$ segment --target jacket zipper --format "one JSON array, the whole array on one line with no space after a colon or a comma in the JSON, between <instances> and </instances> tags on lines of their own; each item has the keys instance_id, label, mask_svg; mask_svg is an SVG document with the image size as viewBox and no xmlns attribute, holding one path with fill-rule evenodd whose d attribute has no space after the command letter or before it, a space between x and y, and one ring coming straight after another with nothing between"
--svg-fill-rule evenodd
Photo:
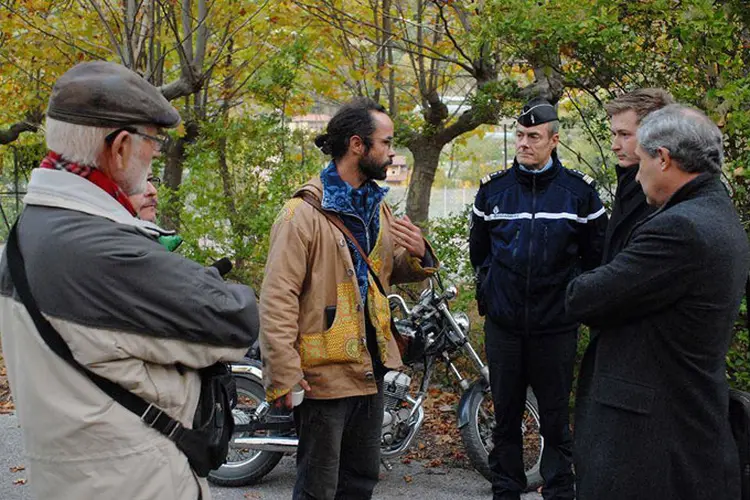
<instances>
[{"instance_id":1,"label":"jacket zipper","mask_svg":"<svg viewBox=\"0 0 750 500\"><path fill-rule=\"evenodd\" d=\"M532 265L531 261L533 250L533 241L536 205L536 175L532 175L532 207L530 231L527 267L527 274L525 300L525 325L526 335L528 336L530 332L529 321L529 306L531 273Z\"/></svg>"}]
</instances>

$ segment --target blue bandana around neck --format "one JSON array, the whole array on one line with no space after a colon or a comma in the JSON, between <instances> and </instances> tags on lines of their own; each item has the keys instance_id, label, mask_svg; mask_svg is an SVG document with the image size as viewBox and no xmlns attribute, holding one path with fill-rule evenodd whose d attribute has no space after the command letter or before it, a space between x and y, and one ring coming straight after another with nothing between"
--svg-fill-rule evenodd
<instances>
[{"instance_id":1,"label":"blue bandana around neck","mask_svg":"<svg viewBox=\"0 0 750 500\"><path fill-rule=\"evenodd\" d=\"M342 179L338 173L335 163L331 161L327 167L321 172L320 176L323 187L323 198L321 204L324 209L338 212L346 226L356 238L361 247L369 254L376 241L379 230L380 205L388 191L388 187L381 187L372 180L365 181L358 189L353 187ZM353 261L361 294L362 300L366 301L368 286L368 274L367 265L352 244L347 241Z\"/></svg>"}]
</instances>

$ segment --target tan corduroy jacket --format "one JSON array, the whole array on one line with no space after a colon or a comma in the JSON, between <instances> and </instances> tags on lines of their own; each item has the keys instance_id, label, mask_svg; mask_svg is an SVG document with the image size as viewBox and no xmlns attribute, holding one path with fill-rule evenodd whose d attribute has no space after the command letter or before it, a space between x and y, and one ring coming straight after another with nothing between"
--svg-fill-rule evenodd
<instances>
[{"instance_id":1,"label":"tan corduroy jacket","mask_svg":"<svg viewBox=\"0 0 750 500\"><path fill-rule=\"evenodd\" d=\"M372 394L377 391L372 360L366 346L365 309L358 285L352 257L344 235L312 206L297 196L286 203L274 223L260 302L261 330L260 339L267 399L271 401L285 394L303 378L312 386L306 397L314 399L331 399ZM370 256L380 280L388 293L391 284L424 280L437 268L422 268L420 259L413 257L402 247L396 245L390 233L394 218L389 207L383 202L380 207L380 230ZM381 358L387 368L395 369L401 365L399 350L390 330L390 312L387 299L381 295L370 276L367 307L376 332ZM321 199L323 193L320 178L315 177L295 194L306 191ZM336 308L331 328L326 328L326 308Z\"/></svg>"}]
</instances>

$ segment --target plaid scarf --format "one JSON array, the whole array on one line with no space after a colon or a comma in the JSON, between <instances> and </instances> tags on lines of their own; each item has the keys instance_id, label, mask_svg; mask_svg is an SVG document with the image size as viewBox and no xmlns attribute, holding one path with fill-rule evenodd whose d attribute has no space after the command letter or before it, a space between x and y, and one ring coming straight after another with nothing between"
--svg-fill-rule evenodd
<instances>
[{"instance_id":1,"label":"plaid scarf","mask_svg":"<svg viewBox=\"0 0 750 500\"><path fill-rule=\"evenodd\" d=\"M84 178L90 181L113 197L119 203L129 211L133 217L137 215L135 210L126 194L118 185L99 170L95 168L81 165L65 160L57 153L50 151L40 164L40 168L66 171Z\"/></svg>"}]
</instances>

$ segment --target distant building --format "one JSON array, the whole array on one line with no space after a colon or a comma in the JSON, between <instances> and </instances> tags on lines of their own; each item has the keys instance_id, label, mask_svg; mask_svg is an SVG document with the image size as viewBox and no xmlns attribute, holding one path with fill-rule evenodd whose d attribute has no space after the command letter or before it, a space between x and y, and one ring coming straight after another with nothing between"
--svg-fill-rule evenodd
<instances>
[{"instance_id":1,"label":"distant building","mask_svg":"<svg viewBox=\"0 0 750 500\"><path fill-rule=\"evenodd\" d=\"M290 126L292 130L302 129L307 131L320 132L324 131L327 124L330 120L332 116L325 114L307 114L305 115L293 117Z\"/></svg>"},{"instance_id":2,"label":"distant building","mask_svg":"<svg viewBox=\"0 0 750 500\"><path fill-rule=\"evenodd\" d=\"M387 185L396 186L405 186L408 184L409 172L409 168L406 162L406 157L398 155L393 157L393 162L388 169L385 181Z\"/></svg>"}]
</instances>

